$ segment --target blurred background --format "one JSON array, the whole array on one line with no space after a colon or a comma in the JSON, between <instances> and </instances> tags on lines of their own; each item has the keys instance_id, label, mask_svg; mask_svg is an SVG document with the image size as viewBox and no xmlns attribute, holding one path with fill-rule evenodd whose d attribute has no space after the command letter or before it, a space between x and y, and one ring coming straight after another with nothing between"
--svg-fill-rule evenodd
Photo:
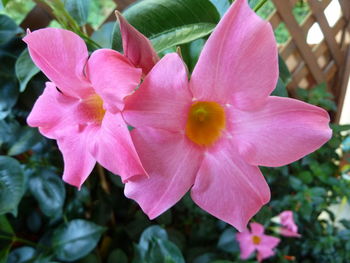
<instances>
[{"instance_id":1,"label":"blurred background","mask_svg":"<svg viewBox=\"0 0 350 263\"><path fill-rule=\"evenodd\" d=\"M152 40L154 36L147 28L147 21L139 21L133 15L134 0L69 0L63 1L1 0L0 5L0 263L82 262L133 263L183 262L204 263L255 262L254 257L245 261L239 259L240 252L233 228L198 208L187 194L175 207L151 222L135 203L123 196L123 185L118 177L98 166L80 191L62 182L61 178L63 162L55 141L42 137L37 130L27 127L25 120L35 101L42 92L46 78L31 61L25 46L21 39L28 28L32 31L47 27L71 28L70 19L74 20L87 43L96 43L102 47L120 49L118 42L118 28L115 24L114 9L124 11L125 17L138 29ZM350 90L349 86L350 64L350 0L250 0L250 4L262 18L269 20L274 30L280 53L280 77L274 95L294 97L324 108L330 113L332 120L333 138L319 150L288 166L277 168L261 167L272 191L271 201L252 219L264 225L270 234L278 236L277 225L270 220L284 210L292 210L302 238L283 238L276 251L276 255L265 262L350 262L350 256L350 124ZM192 71L209 32L190 38L182 39L160 50L160 55L173 51L179 46L190 71ZM191 12L196 12L194 6L207 4L211 18L198 14L196 23L203 22L217 23L232 1L228 0L170 0L179 2L179 6L192 6ZM167 0L147 0L150 7L168 9ZM177 15L188 17L188 12L179 8Z\"/></svg>"}]
</instances>

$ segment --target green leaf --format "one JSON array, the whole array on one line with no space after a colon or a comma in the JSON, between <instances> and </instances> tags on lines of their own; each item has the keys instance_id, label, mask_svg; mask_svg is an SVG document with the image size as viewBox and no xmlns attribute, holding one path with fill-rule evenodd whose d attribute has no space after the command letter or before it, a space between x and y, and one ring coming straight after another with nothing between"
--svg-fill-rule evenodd
<instances>
[{"instance_id":1,"label":"green leaf","mask_svg":"<svg viewBox=\"0 0 350 263\"><path fill-rule=\"evenodd\" d=\"M277 84L276 88L273 91L271 95L276 96L284 97L288 97L288 93L285 85L281 78L279 78Z\"/></svg>"},{"instance_id":2,"label":"green leaf","mask_svg":"<svg viewBox=\"0 0 350 263\"><path fill-rule=\"evenodd\" d=\"M36 74L40 72L40 69L36 67L36 66L33 62L29 54L28 49L25 49L18 58L16 62L15 68L16 76L20 83L20 92L22 92L25 90L28 83Z\"/></svg>"},{"instance_id":3,"label":"green leaf","mask_svg":"<svg viewBox=\"0 0 350 263\"><path fill-rule=\"evenodd\" d=\"M69 223L58 228L54 231L52 240L52 244L54 252L58 259L71 262L81 258L85 256L91 252L95 247L100 239L101 235L105 230L104 228L93 223L85 220L80 219L76 219L69 222Z\"/></svg>"},{"instance_id":4,"label":"green leaf","mask_svg":"<svg viewBox=\"0 0 350 263\"><path fill-rule=\"evenodd\" d=\"M1 14L0 15L0 45L2 45L8 42L9 41L18 34L22 32L24 31L19 27L17 25L11 18L5 15ZM3 2L4 6L7 4Z\"/></svg>"},{"instance_id":5,"label":"green leaf","mask_svg":"<svg viewBox=\"0 0 350 263\"><path fill-rule=\"evenodd\" d=\"M19 203L24 193L25 189L25 179L22 168L17 160L6 156L0 156L0 214L4 214L9 212L16 211Z\"/></svg>"},{"instance_id":6,"label":"green leaf","mask_svg":"<svg viewBox=\"0 0 350 263\"><path fill-rule=\"evenodd\" d=\"M115 23L116 22L108 22L103 25L97 30L92 34L91 39L104 48L111 48L112 44L112 35Z\"/></svg>"},{"instance_id":7,"label":"green leaf","mask_svg":"<svg viewBox=\"0 0 350 263\"><path fill-rule=\"evenodd\" d=\"M279 78L286 84L287 84L291 81L291 77L292 77L290 72L282 57L279 54L278 58L279 68Z\"/></svg>"},{"instance_id":8,"label":"green leaf","mask_svg":"<svg viewBox=\"0 0 350 263\"><path fill-rule=\"evenodd\" d=\"M35 197L39 204L40 208L45 215L50 217L55 216L61 214L65 199L66 194L64 185L61 178L52 171L48 169L41 169L43 170L37 171L35 175L31 176L29 183L30 190L33 196Z\"/></svg>"},{"instance_id":9,"label":"green leaf","mask_svg":"<svg viewBox=\"0 0 350 263\"><path fill-rule=\"evenodd\" d=\"M142 249L147 250L149 246L149 243L150 241L155 239L155 238L163 240L167 240L168 238L167 232L164 229L157 225L153 225L144 230L140 238L139 245Z\"/></svg>"},{"instance_id":10,"label":"green leaf","mask_svg":"<svg viewBox=\"0 0 350 263\"><path fill-rule=\"evenodd\" d=\"M8 155L17 155L22 153L25 152L30 149L34 146L41 141L42 137L36 129L28 127L22 127L19 131L16 137L16 142L12 145L8 151Z\"/></svg>"},{"instance_id":11,"label":"green leaf","mask_svg":"<svg viewBox=\"0 0 350 263\"><path fill-rule=\"evenodd\" d=\"M89 0L64 0L64 6L65 8L75 21L81 26L85 25L87 21L89 10L90 5L91 1Z\"/></svg>"},{"instance_id":12,"label":"green leaf","mask_svg":"<svg viewBox=\"0 0 350 263\"><path fill-rule=\"evenodd\" d=\"M203 39L198 39L196 40L181 46L181 53L183 58L185 62L188 67L189 71L192 72L194 68L197 63L199 57L205 43L205 40Z\"/></svg>"},{"instance_id":13,"label":"green leaf","mask_svg":"<svg viewBox=\"0 0 350 263\"><path fill-rule=\"evenodd\" d=\"M11 225L8 221L6 216L5 215L1 215L0 218L0 231L2 231L8 234L14 234L14 231Z\"/></svg>"},{"instance_id":14,"label":"green leaf","mask_svg":"<svg viewBox=\"0 0 350 263\"><path fill-rule=\"evenodd\" d=\"M12 245L9 241L6 245L2 245L4 246L0 249L0 263L6 263L8 262L7 258L8 260L8 255Z\"/></svg>"},{"instance_id":15,"label":"green leaf","mask_svg":"<svg viewBox=\"0 0 350 263\"><path fill-rule=\"evenodd\" d=\"M232 228L226 229L221 235L218 242L217 247L219 249L225 252L231 253L240 251L239 250L238 245L235 238L236 234L234 230Z\"/></svg>"},{"instance_id":16,"label":"green leaf","mask_svg":"<svg viewBox=\"0 0 350 263\"><path fill-rule=\"evenodd\" d=\"M176 245L171 242L167 240L157 239L157 244L159 247L164 259L163 260L162 262L173 263L185 263L185 261L182 254L180 250Z\"/></svg>"},{"instance_id":17,"label":"green leaf","mask_svg":"<svg viewBox=\"0 0 350 263\"><path fill-rule=\"evenodd\" d=\"M136 28L147 37L151 39L158 52L176 45L194 40L210 33L218 22L221 17L214 5L208 0L180 0L176 1L160 0L144 0L136 3L126 10L123 14L130 24ZM112 41L112 49L121 50L121 37L118 24L116 24Z\"/></svg>"},{"instance_id":18,"label":"green leaf","mask_svg":"<svg viewBox=\"0 0 350 263\"><path fill-rule=\"evenodd\" d=\"M7 263L25 263L32 259L35 255L35 249L31 247L26 246L15 249L11 252L8 258L8 259Z\"/></svg>"},{"instance_id":19,"label":"green leaf","mask_svg":"<svg viewBox=\"0 0 350 263\"><path fill-rule=\"evenodd\" d=\"M151 43L152 41L153 46L157 52L160 52L171 47L190 42L197 39L205 36L211 33L214 29L216 25L211 23L198 23L194 24L186 25L174 28L166 32L163 32L157 35L150 37Z\"/></svg>"}]
</instances>

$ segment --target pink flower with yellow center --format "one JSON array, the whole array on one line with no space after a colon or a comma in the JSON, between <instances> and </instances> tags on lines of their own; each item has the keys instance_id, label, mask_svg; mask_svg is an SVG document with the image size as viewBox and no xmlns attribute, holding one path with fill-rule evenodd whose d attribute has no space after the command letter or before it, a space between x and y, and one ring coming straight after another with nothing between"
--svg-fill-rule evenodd
<instances>
[{"instance_id":1,"label":"pink flower with yellow center","mask_svg":"<svg viewBox=\"0 0 350 263\"><path fill-rule=\"evenodd\" d=\"M41 69L51 82L47 82L43 93L36 102L27 120L28 124L33 127L39 127L40 132L48 138L56 139L64 160L64 169L63 180L72 185L80 187L93 169L96 161L112 172L121 176L124 181L135 175L146 176L132 141L126 124L121 114L124 107L124 98L132 93L136 89L140 82L142 74L148 73L158 58L149 41L141 34L124 21L120 23L124 38L123 45L125 50L125 56L113 50L103 49L93 52L89 59L87 47L82 39L77 35L67 30L48 28L29 33L24 39L27 44L31 56L35 64ZM143 51L142 56L139 51Z\"/></svg>"},{"instance_id":2,"label":"pink flower with yellow center","mask_svg":"<svg viewBox=\"0 0 350 263\"><path fill-rule=\"evenodd\" d=\"M281 223L282 227L280 230L280 234L287 237L301 237L301 236L298 232L298 228L294 221L293 214L293 212L289 210L286 210L279 214L278 216L280 220L280 225Z\"/></svg>"},{"instance_id":3,"label":"pink flower with yellow center","mask_svg":"<svg viewBox=\"0 0 350 263\"><path fill-rule=\"evenodd\" d=\"M257 223L250 223L251 231L247 230L236 234L236 238L239 243L241 253L240 255L241 259L245 259L249 258L252 253L256 251L257 253L257 259L260 263L264 259L268 258L274 255L276 253L272 250L280 243L280 239L275 237L264 234L264 228L261 224Z\"/></svg>"},{"instance_id":4,"label":"pink flower with yellow center","mask_svg":"<svg viewBox=\"0 0 350 263\"><path fill-rule=\"evenodd\" d=\"M195 203L211 214L242 231L251 217L271 198L269 188L257 165L280 166L294 161L317 149L331 137L328 113L322 109L294 99L269 96L275 87L278 76L278 52L271 25L258 17L249 7L246 0L236 0L219 23L205 45L189 82L186 69L180 57L175 53L166 55L149 73L135 94L127 99L123 114L127 122L136 128L131 134L136 148L149 178L141 177L132 177L125 185L125 195L137 201L145 213L152 219L156 217L178 202L187 191L191 190L191 196Z\"/></svg>"}]
</instances>

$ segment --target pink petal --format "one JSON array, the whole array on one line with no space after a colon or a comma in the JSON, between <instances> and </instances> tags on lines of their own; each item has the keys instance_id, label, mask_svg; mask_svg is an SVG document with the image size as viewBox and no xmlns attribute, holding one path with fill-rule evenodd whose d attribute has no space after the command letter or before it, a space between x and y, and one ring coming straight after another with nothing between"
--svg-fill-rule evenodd
<instances>
[{"instance_id":1,"label":"pink petal","mask_svg":"<svg viewBox=\"0 0 350 263\"><path fill-rule=\"evenodd\" d=\"M132 93L138 86L141 80L141 69L135 68L129 61L129 60L119 53L113 50L105 49L99 49L92 54L88 62L87 71L91 82L97 94L101 96L104 101L104 105L107 110L115 113L124 108L124 98Z\"/></svg>"},{"instance_id":2,"label":"pink petal","mask_svg":"<svg viewBox=\"0 0 350 263\"><path fill-rule=\"evenodd\" d=\"M301 235L295 231L291 230L287 228L282 227L281 230L280 234L283 236L288 237L301 237Z\"/></svg>"},{"instance_id":3,"label":"pink petal","mask_svg":"<svg viewBox=\"0 0 350 263\"><path fill-rule=\"evenodd\" d=\"M252 235L259 235L259 236L263 234L264 233L264 229L263 225L260 224L255 222L251 222L253 223L250 223L250 226Z\"/></svg>"},{"instance_id":4,"label":"pink petal","mask_svg":"<svg viewBox=\"0 0 350 263\"><path fill-rule=\"evenodd\" d=\"M267 97L275 87L278 79L278 56L277 47L272 28L268 22L264 21L253 12L248 5L247 0L236 0L219 23L205 45L192 75L190 85L195 98L202 100L208 100L232 104L241 109L253 109L263 104Z\"/></svg>"},{"instance_id":5,"label":"pink petal","mask_svg":"<svg viewBox=\"0 0 350 263\"><path fill-rule=\"evenodd\" d=\"M131 132L134 143L145 169L149 173L149 178L144 177L132 178L126 183L125 190L125 195L130 198L135 200L141 207L144 212L152 219L164 212L180 200L193 184L197 172L199 168L202 157L200 150L197 146L191 143L183 134L148 128L136 129Z\"/></svg>"},{"instance_id":6,"label":"pink petal","mask_svg":"<svg viewBox=\"0 0 350 263\"><path fill-rule=\"evenodd\" d=\"M238 233L236 234L236 238L239 243L240 249L240 255L241 259L245 259L249 258L252 253L254 252L255 248L255 247L252 241L252 236L249 231L245 231L245 232Z\"/></svg>"},{"instance_id":7,"label":"pink petal","mask_svg":"<svg viewBox=\"0 0 350 263\"><path fill-rule=\"evenodd\" d=\"M146 77L140 88L131 96L127 99L125 109L123 114L127 122L136 127L142 127L146 126L156 128L174 131L184 130L186 125L188 110L193 100L188 88L188 82L186 70L181 59L176 53L172 53L165 56L152 70Z\"/></svg>"},{"instance_id":8,"label":"pink petal","mask_svg":"<svg viewBox=\"0 0 350 263\"><path fill-rule=\"evenodd\" d=\"M264 259L268 258L274 255L275 253L276 252L272 250L279 244L280 240L280 239L275 237L264 235L262 238L261 244L259 244L257 248L258 252L257 257L259 262L260 262Z\"/></svg>"},{"instance_id":9,"label":"pink petal","mask_svg":"<svg viewBox=\"0 0 350 263\"><path fill-rule=\"evenodd\" d=\"M329 116L326 111L318 107L293 99L277 97L270 97L267 101L266 105L255 111L246 112L237 110L231 108L232 134L234 140L239 146L240 153L245 158L247 162L253 165L274 166L281 166L295 161L316 150L331 138L332 132L329 126Z\"/></svg>"},{"instance_id":10,"label":"pink petal","mask_svg":"<svg viewBox=\"0 0 350 263\"><path fill-rule=\"evenodd\" d=\"M75 125L78 121L72 113L76 111L79 100L71 97L66 96L61 93L57 90L55 85L51 82L47 82L43 94L38 98L33 107L33 108L28 117L27 120L28 125L32 127L39 127L42 134L49 138L57 138L59 134L64 133L66 129Z\"/></svg>"},{"instance_id":11,"label":"pink petal","mask_svg":"<svg viewBox=\"0 0 350 263\"><path fill-rule=\"evenodd\" d=\"M141 175L146 176L147 174L143 168L134 146L128 129L120 113L114 114L106 112L101 127L92 140L90 151L93 157L95 157L98 162L107 169L116 174L120 175L123 181L124 181L135 175Z\"/></svg>"},{"instance_id":12,"label":"pink petal","mask_svg":"<svg viewBox=\"0 0 350 263\"><path fill-rule=\"evenodd\" d=\"M249 220L258 212L262 205L266 204L270 198L270 192L267 184L258 167L252 166L246 163L238 154L228 138L218 144L215 151L207 152L201 166L191 193L192 198L200 207L216 217L232 225L240 231L244 230Z\"/></svg>"},{"instance_id":13,"label":"pink petal","mask_svg":"<svg viewBox=\"0 0 350 263\"><path fill-rule=\"evenodd\" d=\"M148 74L148 73L157 62L158 62L159 58L152 45L150 41L142 34L129 24L125 18L116 10L116 15L118 19L122 36L124 54L134 65L136 67L142 68L144 74Z\"/></svg>"},{"instance_id":14,"label":"pink petal","mask_svg":"<svg viewBox=\"0 0 350 263\"><path fill-rule=\"evenodd\" d=\"M84 41L77 35L73 32L61 29L51 28L47 28L34 31L23 38L23 41L27 43L30 55L35 64L39 67L50 80L55 83L58 88L65 94L73 97L82 98L87 96L93 92L89 83L84 76L84 69L88 56L87 48Z\"/></svg>"},{"instance_id":15,"label":"pink petal","mask_svg":"<svg viewBox=\"0 0 350 263\"><path fill-rule=\"evenodd\" d=\"M81 126L81 127L74 129L70 129L69 133L66 134L66 136L62 137L57 140L58 146L63 155L64 163L64 169L63 180L68 183L79 188L80 188L89 175L93 169L96 162L88 150L89 141L90 141L95 132L95 128L91 127L85 127Z\"/></svg>"}]
</instances>

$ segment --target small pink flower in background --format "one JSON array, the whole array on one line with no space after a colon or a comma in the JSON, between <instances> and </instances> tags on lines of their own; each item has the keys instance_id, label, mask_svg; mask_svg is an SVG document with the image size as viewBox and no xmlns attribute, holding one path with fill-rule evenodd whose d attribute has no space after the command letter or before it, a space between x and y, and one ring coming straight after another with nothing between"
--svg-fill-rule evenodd
<instances>
[{"instance_id":1,"label":"small pink flower in background","mask_svg":"<svg viewBox=\"0 0 350 263\"><path fill-rule=\"evenodd\" d=\"M280 243L280 239L275 237L264 234L264 228L261 224L257 223L250 223L250 227L251 231L247 230L236 234L236 238L239 243L240 248L241 252L240 256L243 260L249 258L252 253L256 251L257 253L257 259L260 263L264 259L268 258L274 255L276 253L272 250Z\"/></svg>"},{"instance_id":2,"label":"small pink flower in background","mask_svg":"<svg viewBox=\"0 0 350 263\"><path fill-rule=\"evenodd\" d=\"M293 212L288 210L286 210L279 214L278 216L280 220L280 225L281 223L282 227L280 231L280 234L287 237L301 237L301 236L298 232L298 228L294 221L293 214Z\"/></svg>"},{"instance_id":3,"label":"small pink flower in background","mask_svg":"<svg viewBox=\"0 0 350 263\"><path fill-rule=\"evenodd\" d=\"M155 218L179 201L186 192L191 190L191 197L198 206L220 219L229 223L241 231L245 229L248 222L270 198L269 188L257 165L281 166L297 160L318 148L331 138L328 113L320 108L294 99L269 96L275 87L278 79L278 55L276 43L271 25L257 16L249 7L246 0L236 0L219 23L205 45L189 82L186 69L180 57L174 53L167 55L154 66L134 95L127 98L123 115L128 123L136 128L131 133L136 148L143 164L150 177L133 177L125 185L125 195L137 201L143 210L151 219Z\"/></svg>"},{"instance_id":4,"label":"small pink flower in background","mask_svg":"<svg viewBox=\"0 0 350 263\"><path fill-rule=\"evenodd\" d=\"M36 102L27 120L28 124L33 127L39 127L40 132L48 138L56 139L64 160L64 169L63 180L72 185L80 187L93 169L96 161L112 172L121 176L124 181L135 175L146 176L133 144L126 124L121 114L124 107L124 98L134 92L140 82L143 71L147 73L156 61L148 61L146 65L141 61L136 61L134 57L137 52L132 50L145 46L144 53L150 52L152 57L155 54L147 39L143 39L138 35L138 47L130 46L133 42L124 43L124 47L133 59L133 63L127 57L113 50L103 49L93 52L90 58L84 41L75 33L61 29L47 28L28 33L24 40L27 44L31 56L34 62L44 73L49 79L43 93ZM132 29L125 21L122 32L130 38L136 31L128 32Z\"/></svg>"}]
</instances>

